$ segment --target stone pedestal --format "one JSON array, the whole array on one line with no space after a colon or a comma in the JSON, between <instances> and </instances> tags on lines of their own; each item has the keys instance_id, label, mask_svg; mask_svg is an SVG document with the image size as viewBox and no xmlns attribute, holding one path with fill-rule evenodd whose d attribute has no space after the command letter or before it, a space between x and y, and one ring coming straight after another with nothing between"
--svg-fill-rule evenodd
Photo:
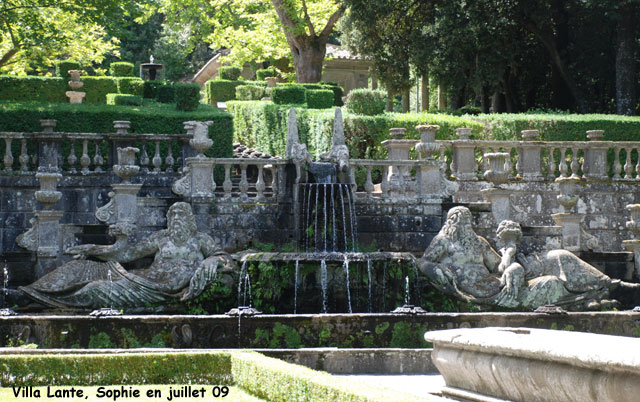
<instances>
[{"instance_id":1,"label":"stone pedestal","mask_svg":"<svg viewBox=\"0 0 640 402\"><path fill-rule=\"evenodd\" d=\"M511 208L510 197L511 191L499 188L490 188L488 189L481 190L483 196L491 205L492 214L497 224L498 224L504 220L511 220Z\"/></svg>"},{"instance_id":2,"label":"stone pedestal","mask_svg":"<svg viewBox=\"0 0 640 402\"><path fill-rule=\"evenodd\" d=\"M37 257L46 257L57 258L60 244L60 226L59 222L64 213L63 211L51 210L43 210L34 212L38 222L38 240Z\"/></svg>"},{"instance_id":3,"label":"stone pedestal","mask_svg":"<svg viewBox=\"0 0 640 402\"><path fill-rule=\"evenodd\" d=\"M623 247L627 250L633 253L634 257L634 270L636 279L640 278L640 240L633 239L635 240L623 240Z\"/></svg>"},{"instance_id":4,"label":"stone pedestal","mask_svg":"<svg viewBox=\"0 0 640 402\"><path fill-rule=\"evenodd\" d=\"M519 161L520 173L523 179L527 181L542 181L544 178L542 174L541 155L541 145L537 141L539 134L538 130L524 130L521 132L522 138L525 142L519 147Z\"/></svg>"},{"instance_id":5,"label":"stone pedestal","mask_svg":"<svg viewBox=\"0 0 640 402\"><path fill-rule=\"evenodd\" d=\"M453 148L453 167L451 170L458 180L463 181L474 181L478 179L476 174L477 164L475 160L475 145L469 142L472 132L472 128L461 128L456 129L456 133L459 138L459 141L455 141L452 146Z\"/></svg>"},{"instance_id":6,"label":"stone pedestal","mask_svg":"<svg viewBox=\"0 0 640 402\"><path fill-rule=\"evenodd\" d=\"M216 186L213 177L214 160L207 158L199 158L188 158L186 161L190 169L191 180L190 196L193 198L197 198L203 200L212 200L214 197L214 193Z\"/></svg>"},{"instance_id":7,"label":"stone pedestal","mask_svg":"<svg viewBox=\"0 0 640 402\"><path fill-rule=\"evenodd\" d=\"M66 91L66 95L69 99L71 104L81 104L86 94L85 92L77 91Z\"/></svg>"},{"instance_id":8,"label":"stone pedestal","mask_svg":"<svg viewBox=\"0 0 640 402\"><path fill-rule=\"evenodd\" d=\"M571 251L582 251L582 239L581 222L583 218L584 214L560 213L552 214L551 216L556 224L562 227L562 248Z\"/></svg>"},{"instance_id":9,"label":"stone pedestal","mask_svg":"<svg viewBox=\"0 0 640 402\"><path fill-rule=\"evenodd\" d=\"M381 145L388 150L388 160L393 161L404 161L409 160L409 151L419 142L416 140L412 140L402 139L407 129L401 128L390 128L390 134L393 138L382 142ZM412 180L411 175L408 168L399 166L390 166L388 170L387 179L391 191L395 190L404 192ZM405 188L400 189L401 186Z\"/></svg>"},{"instance_id":10,"label":"stone pedestal","mask_svg":"<svg viewBox=\"0 0 640 402\"><path fill-rule=\"evenodd\" d=\"M443 193L441 172L437 161L433 160L426 160L428 161L423 161L418 172L418 191L420 198L425 199L441 198Z\"/></svg>"},{"instance_id":11,"label":"stone pedestal","mask_svg":"<svg viewBox=\"0 0 640 402\"><path fill-rule=\"evenodd\" d=\"M115 203L115 211L116 223L126 222L129 223L137 223L137 195L143 184L122 184L117 184L111 185L115 193L114 201Z\"/></svg>"},{"instance_id":12,"label":"stone pedestal","mask_svg":"<svg viewBox=\"0 0 640 402\"><path fill-rule=\"evenodd\" d=\"M56 120L46 119L40 120L43 132L47 134L46 136L38 141L38 167L37 171L40 173L59 173L60 171L59 167L61 158L60 145L62 138L61 134L55 133L54 130L56 126Z\"/></svg>"},{"instance_id":13,"label":"stone pedestal","mask_svg":"<svg viewBox=\"0 0 640 402\"><path fill-rule=\"evenodd\" d=\"M586 132L590 142L588 146L585 150L584 159L584 175L587 180L608 180L608 167L607 158L608 146L602 143L604 132L603 130L590 130Z\"/></svg>"}]
</instances>

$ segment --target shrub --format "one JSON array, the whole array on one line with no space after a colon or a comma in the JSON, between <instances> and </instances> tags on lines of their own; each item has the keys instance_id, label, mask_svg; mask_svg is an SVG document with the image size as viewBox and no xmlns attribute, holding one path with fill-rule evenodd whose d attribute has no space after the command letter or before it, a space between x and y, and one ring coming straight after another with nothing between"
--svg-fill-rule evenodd
<instances>
[{"instance_id":1,"label":"shrub","mask_svg":"<svg viewBox=\"0 0 640 402\"><path fill-rule=\"evenodd\" d=\"M344 95L344 91L343 89L338 83L329 81L321 81L317 84L323 85L328 89L332 90L334 93L334 106L343 106L344 104L343 100L342 99Z\"/></svg>"},{"instance_id":2,"label":"shrub","mask_svg":"<svg viewBox=\"0 0 640 402\"><path fill-rule=\"evenodd\" d=\"M239 79L242 72L242 69L238 67L234 66L221 66L220 69L219 78L222 80L229 80L233 81Z\"/></svg>"},{"instance_id":3,"label":"shrub","mask_svg":"<svg viewBox=\"0 0 640 402\"><path fill-rule=\"evenodd\" d=\"M36 77L28 76L24 77L8 76L0 76L0 100L17 101L67 102L69 101L65 94L69 88L66 80L58 77Z\"/></svg>"},{"instance_id":4,"label":"shrub","mask_svg":"<svg viewBox=\"0 0 640 402\"><path fill-rule=\"evenodd\" d=\"M236 87L236 100L260 100L264 96L265 88L261 86L253 85L240 85Z\"/></svg>"},{"instance_id":5,"label":"shrub","mask_svg":"<svg viewBox=\"0 0 640 402\"><path fill-rule=\"evenodd\" d=\"M110 64L109 72L110 76L117 77L129 77L134 76L134 64L129 62L115 62Z\"/></svg>"},{"instance_id":6,"label":"shrub","mask_svg":"<svg viewBox=\"0 0 640 402\"><path fill-rule=\"evenodd\" d=\"M386 104L386 92L379 90L371 90L363 88L359 88L351 91L347 97L346 103L346 107L349 112L357 114L361 114L371 116L381 114L384 112Z\"/></svg>"},{"instance_id":7,"label":"shrub","mask_svg":"<svg viewBox=\"0 0 640 402\"><path fill-rule=\"evenodd\" d=\"M131 77L124 77L120 78L116 78L117 87L118 93L123 94L129 94L138 96L142 97L144 92L144 81L139 78Z\"/></svg>"},{"instance_id":8,"label":"shrub","mask_svg":"<svg viewBox=\"0 0 640 402\"><path fill-rule=\"evenodd\" d=\"M174 85L175 89L176 109L184 111L191 111L196 110L200 102L200 85L193 83L181 83Z\"/></svg>"},{"instance_id":9,"label":"shrub","mask_svg":"<svg viewBox=\"0 0 640 402\"><path fill-rule=\"evenodd\" d=\"M266 81L264 80L268 77L273 77L277 76L277 72L276 72L275 68L271 67L264 69L258 69L256 72L256 76L257 80L262 81Z\"/></svg>"},{"instance_id":10,"label":"shrub","mask_svg":"<svg viewBox=\"0 0 640 402\"><path fill-rule=\"evenodd\" d=\"M156 99L158 95L158 88L163 85L165 85L166 84L162 81L156 80L150 80L146 81L143 81L143 97L149 99Z\"/></svg>"},{"instance_id":11,"label":"shrub","mask_svg":"<svg viewBox=\"0 0 640 402\"><path fill-rule=\"evenodd\" d=\"M306 99L307 107L311 109L324 109L332 107L334 102L334 96L333 91L324 89L320 89L316 90L306 90Z\"/></svg>"},{"instance_id":12,"label":"shrub","mask_svg":"<svg viewBox=\"0 0 640 402\"><path fill-rule=\"evenodd\" d=\"M294 84L290 84L288 85L282 85L272 88L272 99L275 104L304 104L306 101L305 96L306 90L303 86Z\"/></svg>"},{"instance_id":13,"label":"shrub","mask_svg":"<svg viewBox=\"0 0 640 402\"><path fill-rule=\"evenodd\" d=\"M165 103L175 103L175 89L173 85L169 84L164 85L160 85L157 89L157 98L158 102Z\"/></svg>"},{"instance_id":14,"label":"shrub","mask_svg":"<svg viewBox=\"0 0 640 402\"><path fill-rule=\"evenodd\" d=\"M116 80L111 77L95 77L83 76L81 78L84 84L81 90L86 92L85 103L93 104L106 103L106 94L111 93L117 93L118 91Z\"/></svg>"},{"instance_id":15,"label":"shrub","mask_svg":"<svg viewBox=\"0 0 640 402\"><path fill-rule=\"evenodd\" d=\"M125 94L111 93L106 95L106 103L109 105L129 105L138 106L142 105L142 97L129 94Z\"/></svg>"},{"instance_id":16,"label":"shrub","mask_svg":"<svg viewBox=\"0 0 640 402\"><path fill-rule=\"evenodd\" d=\"M224 102L235 99L235 90L237 86L246 84L242 81L220 80L209 80L205 85L205 97L206 103L215 105L216 102Z\"/></svg>"},{"instance_id":17,"label":"shrub","mask_svg":"<svg viewBox=\"0 0 640 402\"><path fill-rule=\"evenodd\" d=\"M55 68L56 77L60 77L66 82L70 80L70 76L68 72L70 70L80 70L81 68L80 63L69 60L64 60L56 63Z\"/></svg>"}]
</instances>

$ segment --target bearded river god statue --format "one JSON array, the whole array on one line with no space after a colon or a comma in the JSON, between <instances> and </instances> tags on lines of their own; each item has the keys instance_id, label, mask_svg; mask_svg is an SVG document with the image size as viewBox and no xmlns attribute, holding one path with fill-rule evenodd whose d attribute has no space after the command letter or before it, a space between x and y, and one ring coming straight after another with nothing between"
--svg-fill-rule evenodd
<instances>
[{"instance_id":1,"label":"bearded river god statue","mask_svg":"<svg viewBox=\"0 0 640 402\"><path fill-rule=\"evenodd\" d=\"M496 233L504 245L499 255L490 245L488 241L474 232L471 213L467 207L454 207L448 213L445 224L426 250L418 265L421 272L427 276L433 286L448 295L477 304L524 310L532 310L540 306L552 304L571 310L599 309L618 305L617 301L609 298L623 299L626 304L636 303L640 294L640 285L613 280L569 251L563 250L553 250L540 255L525 256L517 252L517 242L521 236L519 224L504 220Z\"/></svg>"},{"instance_id":2,"label":"bearded river god statue","mask_svg":"<svg viewBox=\"0 0 640 402\"><path fill-rule=\"evenodd\" d=\"M145 240L131 246L119 240L113 245L79 245L67 249L67 253L82 257L91 256L106 262L79 259L66 263L33 283L20 289L31 298L45 305L60 308L99 308L103 307L138 308L174 300L189 300L199 295L215 278L220 269L231 270L232 261L225 253L221 252L212 238L206 234L197 232L195 220L190 204L178 202L170 207L167 215L168 229L153 233ZM154 260L148 268L128 271L119 264L129 262L154 254Z\"/></svg>"}]
</instances>

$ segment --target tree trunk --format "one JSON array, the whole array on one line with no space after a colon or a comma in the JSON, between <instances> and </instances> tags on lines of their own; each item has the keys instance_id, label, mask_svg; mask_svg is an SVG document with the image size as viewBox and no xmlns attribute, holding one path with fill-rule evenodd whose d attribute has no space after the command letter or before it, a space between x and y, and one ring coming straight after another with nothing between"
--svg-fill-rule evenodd
<instances>
[{"instance_id":1,"label":"tree trunk","mask_svg":"<svg viewBox=\"0 0 640 402\"><path fill-rule=\"evenodd\" d=\"M410 112L410 91L411 90L407 89L402 92L402 113L406 113Z\"/></svg>"},{"instance_id":2,"label":"tree trunk","mask_svg":"<svg viewBox=\"0 0 640 402\"><path fill-rule=\"evenodd\" d=\"M491 113L503 113L505 110L504 103L505 105L504 95L498 91L494 92L494 93L492 97L491 106Z\"/></svg>"},{"instance_id":3,"label":"tree trunk","mask_svg":"<svg viewBox=\"0 0 640 402\"><path fill-rule=\"evenodd\" d=\"M484 113L490 113L490 110L491 102L487 88L483 86L482 88L481 86L480 102L481 106L481 112Z\"/></svg>"},{"instance_id":4,"label":"tree trunk","mask_svg":"<svg viewBox=\"0 0 640 402\"><path fill-rule=\"evenodd\" d=\"M437 89L438 103L438 109L440 110L444 110L447 108L446 103L446 95L444 91L440 85L439 84Z\"/></svg>"},{"instance_id":5,"label":"tree trunk","mask_svg":"<svg viewBox=\"0 0 640 402\"><path fill-rule=\"evenodd\" d=\"M294 65L296 73L296 81L299 83L315 83L322 80L322 71L323 63L326 53L326 43L322 44L317 40L310 41L305 41L308 45L304 47L292 47L292 53Z\"/></svg>"},{"instance_id":6,"label":"tree trunk","mask_svg":"<svg viewBox=\"0 0 640 402\"><path fill-rule=\"evenodd\" d=\"M421 110L426 112L429 108L429 81L428 74L426 73L422 76L421 81L422 90L421 93Z\"/></svg>"},{"instance_id":7,"label":"tree trunk","mask_svg":"<svg viewBox=\"0 0 640 402\"><path fill-rule=\"evenodd\" d=\"M394 94L389 90L388 89L387 93L386 112L393 112L393 98Z\"/></svg>"},{"instance_id":8,"label":"tree trunk","mask_svg":"<svg viewBox=\"0 0 640 402\"><path fill-rule=\"evenodd\" d=\"M631 2L627 2L627 4L621 7L617 30L616 75L616 114L630 115L634 114L636 103L635 81L636 77L635 42L635 7Z\"/></svg>"}]
</instances>

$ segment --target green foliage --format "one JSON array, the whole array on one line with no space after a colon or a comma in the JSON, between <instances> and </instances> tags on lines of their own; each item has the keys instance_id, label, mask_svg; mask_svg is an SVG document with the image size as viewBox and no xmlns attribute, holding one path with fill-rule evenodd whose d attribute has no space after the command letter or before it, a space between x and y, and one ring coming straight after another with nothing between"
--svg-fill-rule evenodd
<instances>
[{"instance_id":1,"label":"green foliage","mask_svg":"<svg viewBox=\"0 0 640 402\"><path fill-rule=\"evenodd\" d=\"M135 106L141 106L143 101L142 97L134 95L124 94L115 94L111 93L106 95L107 103L109 105L119 105L126 106L124 105Z\"/></svg>"},{"instance_id":2,"label":"green foliage","mask_svg":"<svg viewBox=\"0 0 640 402\"><path fill-rule=\"evenodd\" d=\"M0 76L0 100L19 101L32 101L55 102L68 102L68 98L66 97L65 93L69 88L66 80L62 78L38 77L32 77Z\"/></svg>"},{"instance_id":3,"label":"green foliage","mask_svg":"<svg viewBox=\"0 0 640 402\"><path fill-rule=\"evenodd\" d=\"M265 88L261 86L255 85L240 85L236 87L236 100L244 100L246 101L251 100L260 100L264 96Z\"/></svg>"},{"instance_id":4,"label":"green foliage","mask_svg":"<svg viewBox=\"0 0 640 402\"><path fill-rule=\"evenodd\" d=\"M424 339L424 334L427 330L427 325L419 325L406 322L399 322L394 324L391 340L389 347L394 348L423 348L428 346L426 341Z\"/></svg>"},{"instance_id":5,"label":"green foliage","mask_svg":"<svg viewBox=\"0 0 640 402\"><path fill-rule=\"evenodd\" d=\"M290 105L297 104L304 104L306 101L305 97L306 89L301 85L290 84L292 85L279 85L272 89L272 99L274 103L279 105L284 104Z\"/></svg>"},{"instance_id":6,"label":"green foliage","mask_svg":"<svg viewBox=\"0 0 640 402\"><path fill-rule=\"evenodd\" d=\"M270 68L262 69L258 69L256 72L256 76L257 80L262 81L263 81L268 77L276 77L277 73L274 67L268 67Z\"/></svg>"},{"instance_id":7,"label":"green foliage","mask_svg":"<svg viewBox=\"0 0 640 402\"><path fill-rule=\"evenodd\" d=\"M206 103L215 105L216 102L224 102L235 99L236 93L236 87L245 83L242 81L220 80L210 80L205 85L205 95Z\"/></svg>"},{"instance_id":8,"label":"green foliage","mask_svg":"<svg viewBox=\"0 0 640 402\"><path fill-rule=\"evenodd\" d=\"M303 347L301 337L296 328L278 322L273 325L272 337L267 331L259 329L256 330L256 337L254 341L254 347L267 347L272 349L283 348L299 348Z\"/></svg>"},{"instance_id":9,"label":"green foliage","mask_svg":"<svg viewBox=\"0 0 640 402\"><path fill-rule=\"evenodd\" d=\"M306 99L307 107L311 109L322 109L331 108L334 103L334 96L333 91L329 90L321 89L306 90Z\"/></svg>"},{"instance_id":10,"label":"green foliage","mask_svg":"<svg viewBox=\"0 0 640 402\"><path fill-rule=\"evenodd\" d=\"M126 77L124 78L116 78L118 93L123 94L129 94L138 96L142 98L144 91L144 81L139 78L131 77Z\"/></svg>"},{"instance_id":11,"label":"green foliage","mask_svg":"<svg viewBox=\"0 0 640 402\"><path fill-rule=\"evenodd\" d=\"M118 92L116 79L109 77L95 77L83 76L81 78L84 84L81 90L86 92L85 103L92 104L106 103L106 94L111 93L116 93Z\"/></svg>"},{"instance_id":12,"label":"green foliage","mask_svg":"<svg viewBox=\"0 0 640 402\"><path fill-rule=\"evenodd\" d=\"M90 339L88 344L88 348L93 349L97 349L114 348L115 344L111 340L109 336L104 332L98 332L100 333L90 335Z\"/></svg>"},{"instance_id":13,"label":"green foliage","mask_svg":"<svg viewBox=\"0 0 640 402\"><path fill-rule=\"evenodd\" d=\"M81 68L80 63L74 61L68 60L63 60L55 63L56 77L60 77L66 82L70 80L70 74L67 72L70 70L80 70Z\"/></svg>"},{"instance_id":14,"label":"green foliage","mask_svg":"<svg viewBox=\"0 0 640 402\"><path fill-rule=\"evenodd\" d=\"M114 62L110 64L109 71L110 76L115 77L130 77L134 76L134 64L129 62Z\"/></svg>"},{"instance_id":15,"label":"green foliage","mask_svg":"<svg viewBox=\"0 0 640 402\"><path fill-rule=\"evenodd\" d=\"M235 66L221 66L219 72L219 78L222 80L226 80L235 81L239 79L242 72L242 68Z\"/></svg>"},{"instance_id":16,"label":"green foliage","mask_svg":"<svg viewBox=\"0 0 640 402\"><path fill-rule=\"evenodd\" d=\"M177 110L186 111L191 111L196 110L200 102L200 85L193 83L188 84L186 83L180 83L174 85L176 94L175 96L176 102L176 106Z\"/></svg>"},{"instance_id":17,"label":"green foliage","mask_svg":"<svg viewBox=\"0 0 640 402\"><path fill-rule=\"evenodd\" d=\"M162 81L154 80L148 80L143 82L143 97L146 99L156 99L158 96L158 88L166 83Z\"/></svg>"},{"instance_id":18,"label":"green foliage","mask_svg":"<svg viewBox=\"0 0 640 402\"><path fill-rule=\"evenodd\" d=\"M336 83L332 82L324 82L322 81L318 84L324 85L326 89L329 89L333 91L334 95L334 106L343 106L344 104L342 99L344 95L344 91L343 88Z\"/></svg>"},{"instance_id":19,"label":"green foliage","mask_svg":"<svg viewBox=\"0 0 640 402\"><path fill-rule=\"evenodd\" d=\"M378 90L371 90L364 88L357 88L359 89L354 89L348 94L346 102L346 108L350 113L372 116L384 113L386 103L387 95L384 91Z\"/></svg>"},{"instance_id":20,"label":"green foliage","mask_svg":"<svg viewBox=\"0 0 640 402\"><path fill-rule=\"evenodd\" d=\"M175 87L170 84L164 84L157 87L157 98L158 102L165 103L174 103L176 95Z\"/></svg>"},{"instance_id":21,"label":"green foliage","mask_svg":"<svg viewBox=\"0 0 640 402\"><path fill-rule=\"evenodd\" d=\"M0 364L3 368L0 378L3 384L10 383L16 386L75 385L140 384L174 384L197 383L228 384L232 383L230 354L226 352L213 352L211 353L120 354L96 355L4 355L0 357ZM105 348L106 342L96 344Z\"/></svg>"}]
</instances>

